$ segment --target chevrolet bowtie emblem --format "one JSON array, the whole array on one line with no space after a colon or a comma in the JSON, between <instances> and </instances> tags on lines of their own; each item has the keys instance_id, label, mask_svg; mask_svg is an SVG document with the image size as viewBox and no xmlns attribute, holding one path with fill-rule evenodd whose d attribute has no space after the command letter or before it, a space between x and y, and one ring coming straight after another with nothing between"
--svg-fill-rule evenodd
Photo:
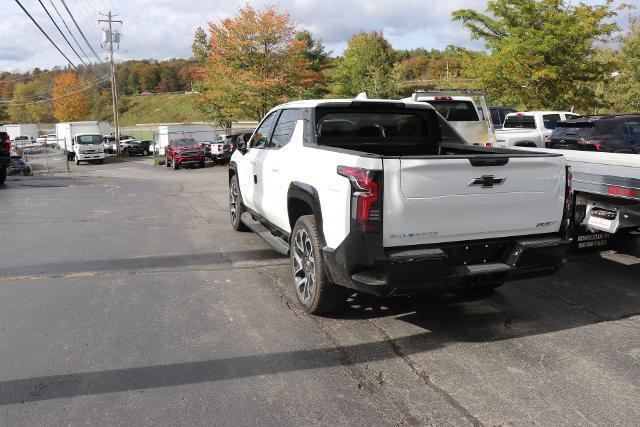
<instances>
[{"instance_id":1,"label":"chevrolet bowtie emblem","mask_svg":"<svg viewBox=\"0 0 640 427\"><path fill-rule=\"evenodd\" d=\"M496 178L492 175L484 175L474 179L468 186L480 186L483 188L492 188L496 185L502 185L506 180L506 178Z\"/></svg>"}]
</instances>

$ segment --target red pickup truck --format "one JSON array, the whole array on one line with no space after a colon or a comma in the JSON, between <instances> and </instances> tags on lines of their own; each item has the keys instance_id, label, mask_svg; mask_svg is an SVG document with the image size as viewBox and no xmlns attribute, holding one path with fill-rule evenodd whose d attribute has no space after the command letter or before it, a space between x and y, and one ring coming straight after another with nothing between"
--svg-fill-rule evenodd
<instances>
[{"instance_id":1,"label":"red pickup truck","mask_svg":"<svg viewBox=\"0 0 640 427\"><path fill-rule=\"evenodd\" d=\"M6 179L7 173L7 169L10 164L10 159L11 143L9 134L5 132L0 132L0 185L4 183Z\"/></svg>"},{"instance_id":2,"label":"red pickup truck","mask_svg":"<svg viewBox=\"0 0 640 427\"><path fill-rule=\"evenodd\" d=\"M187 138L173 139L165 149L166 161L166 166L169 167L173 166L175 169L179 169L183 165L193 165L198 164L202 169L205 165L206 154L202 146L195 139Z\"/></svg>"}]
</instances>

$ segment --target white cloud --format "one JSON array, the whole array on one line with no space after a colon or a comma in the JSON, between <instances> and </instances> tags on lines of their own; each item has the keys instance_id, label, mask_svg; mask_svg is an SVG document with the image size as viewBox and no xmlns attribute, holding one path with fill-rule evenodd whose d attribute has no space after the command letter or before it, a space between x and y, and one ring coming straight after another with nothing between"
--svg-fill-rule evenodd
<instances>
[{"instance_id":1,"label":"white cloud","mask_svg":"<svg viewBox=\"0 0 640 427\"><path fill-rule=\"evenodd\" d=\"M470 40L469 33L458 23L451 22L451 11L461 8L472 8L482 10L486 7L486 0L403 0L278 0L277 4L281 10L287 10L300 28L308 28L335 53L341 53L351 35L360 31L383 31L395 48L443 48L450 43L479 49L483 46L480 42ZM99 18L97 11L113 3L125 25L115 27L122 31L121 49L117 54L118 60L149 58L162 59L190 56L194 31L199 26L207 27L207 22L234 15L244 1L182 0L66 0L83 31L101 57L107 56L99 45L100 27L97 22ZM63 65L65 61L37 29L14 1L0 1L0 15L5 25L0 26L0 70L28 69L35 66L44 67ZM37 0L20 0L75 64L79 62L57 32ZM256 0L248 2L259 9L269 2L264 0ZM53 0L65 17L60 0ZM51 9L50 2L42 2Z\"/></svg>"}]
</instances>

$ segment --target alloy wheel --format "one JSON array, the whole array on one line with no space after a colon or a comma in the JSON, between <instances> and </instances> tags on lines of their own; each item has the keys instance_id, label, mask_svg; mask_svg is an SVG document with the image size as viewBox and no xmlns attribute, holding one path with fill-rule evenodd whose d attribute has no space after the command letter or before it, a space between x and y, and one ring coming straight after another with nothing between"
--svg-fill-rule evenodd
<instances>
[{"instance_id":1,"label":"alloy wheel","mask_svg":"<svg viewBox=\"0 0 640 427\"><path fill-rule=\"evenodd\" d=\"M314 297L316 281L315 272L315 260L313 252L313 247L311 239L307 230L300 228L294 237L293 252L293 268L296 291L300 299L303 304L309 304Z\"/></svg>"}]
</instances>

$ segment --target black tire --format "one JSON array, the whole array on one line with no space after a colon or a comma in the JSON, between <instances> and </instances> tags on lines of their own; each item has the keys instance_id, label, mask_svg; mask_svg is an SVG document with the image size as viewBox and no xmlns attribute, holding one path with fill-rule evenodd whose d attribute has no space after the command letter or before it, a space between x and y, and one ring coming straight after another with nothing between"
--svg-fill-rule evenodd
<instances>
[{"instance_id":1,"label":"black tire","mask_svg":"<svg viewBox=\"0 0 640 427\"><path fill-rule=\"evenodd\" d=\"M75 160L75 164L78 165L80 164L80 161L77 157Z\"/></svg>"},{"instance_id":2,"label":"black tire","mask_svg":"<svg viewBox=\"0 0 640 427\"><path fill-rule=\"evenodd\" d=\"M199 162L199 167L201 168L205 168L205 161L203 160Z\"/></svg>"},{"instance_id":3,"label":"black tire","mask_svg":"<svg viewBox=\"0 0 640 427\"><path fill-rule=\"evenodd\" d=\"M105 163L104 162L104 159L99 159L98 163L101 164Z\"/></svg>"},{"instance_id":4,"label":"black tire","mask_svg":"<svg viewBox=\"0 0 640 427\"><path fill-rule=\"evenodd\" d=\"M171 166L169 161L169 157L167 155L166 158L165 165L168 169Z\"/></svg>"},{"instance_id":5,"label":"black tire","mask_svg":"<svg viewBox=\"0 0 640 427\"><path fill-rule=\"evenodd\" d=\"M292 271L292 276L295 294L305 311L311 314L324 314L334 312L344 303L347 293L346 289L330 282L326 273L321 249L322 245L313 215L307 215L299 218L294 227L291 237L290 248Z\"/></svg>"},{"instance_id":6,"label":"black tire","mask_svg":"<svg viewBox=\"0 0 640 427\"><path fill-rule=\"evenodd\" d=\"M241 220L242 213L245 212L237 178L237 175L233 175L229 183L229 200L230 218L233 229L237 231L250 231Z\"/></svg>"},{"instance_id":7,"label":"black tire","mask_svg":"<svg viewBox=\"0 0 640 427\"><path fill-rule=\"evenodd\" d=\"M0 185L4 184L6 180L7 174L7 168L4 166L0 166Z\"/></svg>"},{"instance_id":8,"label":"black tire","mask_svg":"<svg viewBox=\"0 0 640 427\"><path fill-rule=\"evenodd\" d=\"M172 162L174 170L178 170L180 167L180 165L175 162L175 160L174 158Z\"/></svg>"}]
</instances>

